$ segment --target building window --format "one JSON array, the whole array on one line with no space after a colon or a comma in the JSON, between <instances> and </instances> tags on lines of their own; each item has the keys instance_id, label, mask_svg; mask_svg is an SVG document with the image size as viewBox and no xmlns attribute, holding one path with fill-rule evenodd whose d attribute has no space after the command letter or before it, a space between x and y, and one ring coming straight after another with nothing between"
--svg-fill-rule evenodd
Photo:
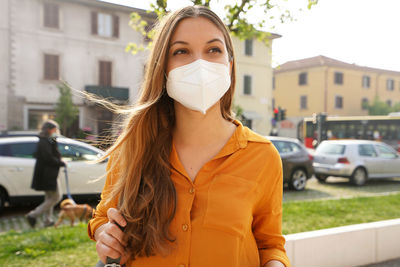
<instances>
[{"instance_id":1,"label":"building window","mask_svg":"<svg viewBox=\"0 0 400 267\"><path fill-rule=\"evenodd\" d=\"M253 39L246 39L245 42L245 55L250 56L254 55L253 54Z\"/></svg>"},{"instance_id":2,"label":"building window","mask_svg":"<svg viewBox=\"0 0 400 267\"><path fill-rule=\"evenodd\" d=\"M307 109L307 96L305 95L301 96L300 97L300 109Z\"/></svg>"},{"instance_id":3,"label":"building window","mask_svg":"<svg viewBox=\"0 0 400 267\"><path fill-rule=\"evenodd\" d=\"M363 98L361 102L361 109L363 110L367 110L368 108L368 106L369 102L367 98Z\"/></svg>"},{"instance_id":4,"label":"building window","mask_svg":"<svg viewBox=\"0 0 400 267\"><path fill-rule=\"evenodd\" d=\"M58 29L59 27L59 6L55 4L51 3L44 3L44 13L43 11L44 19L43 17L44 26L46 27Z\"/></svg>"},{"instance_id":5,"label":"building window","mask_svg":"<svg viewBox=\"0 0 400 267\"><path fill-rule=\"evenodd\" d=\"M115 15L108 14L102 13L92 12L91 17L91 30L92 34L97 35L104 37L113 37L118 38L119 36L119 17Z\"/></svg>"},{"instance_id":6,"label":"building window","mask_svg":"<svg viewBox=\"0 0 400 267\"><path fill-rule=\"evenodd\" d=\"M59 56L57 55L45 54L44 57L44 80L59 80Z\"/></svg>"},{"instance_id":7,"label":"building window","mask_svg":"<svg viewBox=\"0 0 400 267\"><path fill-rule=\"evenodd\" d=\"M394 80L392 79L387 79L387 90L392 91L394 90Z\"/></svg>"},{"instance_id":8,"label":"building window","mask_svg":"<svg viewBox=\"0 0 400 267\"><path fill-rule=\"evenodd\" d=\"M275 98L272 98L272 104L271 102L272 106L272 109L276 108L275 107Z\"/></svg>"},{"instance_id":9,"label":"building window","mask_svg":"<svg viewBox=\"0 0 400 267\"><path fill-rule=\"evenodd\" d=\"M341 96L336 96L335 99L335 108L338 109L342 109L343 107L343 97Z\"/></svg>"},{"instance_id":10,"label":"building window","mask_svg":"<svg viewBox=\"0 0 400 267\"><path fill-rule=\"evenodd\" d=\"M33 110L29 109L28 114L28 129L33 130L40 130L41 127L43 123L47 120L51 119L55 119L55 111L45 110Z\"/></svg>"},{"instance_id":11,"label":"building window","mask_svg":"<svg viewBox=\"0 0 400 267\"><path fill-rule=\"evenodd\" d=\"M274 91L275 88L275 76L273 76L272 81L272 87Z\"/></svg>"},{"instance_id":12,"label":"building window","mask_svg":"<svg viewBox=\"0 0 400 267\"><path fill-rule=\"evenodd\" d=\"M337 84L341 84L339 85L343 84L343 73L341 72L335 72L334 75L334 83Z\"/></svg>"},{"instance_id":13,"label":"building window","mask_svg":"<svg viewBox=\"0 0 400 267\"><path fill-rule=\"evenodd\" d=\"M109 61L100 61L99 64L99 85L104 87L108 87L112 86L112 63Z\"/></svg>"},{"instance_id":14,"label":"building window","mask_svg":"<svg viewBox=\"0 0 400 267\"><path fill-rule=\"evenodd\" d=\"M298 84L301 85L306 85L307 83L307 73L305 72L301 73L300 72L299 77Z\"/></svg>"},{"instance_id":15,"label":"building window","mask_svg":"<svg viewBox=\"0 0 400 267\"><path fill-rule=\"evenodd\" d=\"M386 102L389 107L393 106L392 105L392 101L391 100L387 100Z\"/></svg>"},{"instance_id":16,"label":"building window","mask_svg":"<svg viewBox=\"0 0 400 267\"><path fill-rule=\"evenodd\" d=\"M244 85L243 94L246 95L252 95L252 77L249 75L244 75Z\"/></svg>"},{"instance_id":17,"label":"building window","mask_svg":"<svg viewBox=\"0 0 400 267\"><path fill-rule=\"evenodd\" d=\"M362 87L365 88L370 88L370 76L364 75L362 78Z\"/></svg>"}]
</instances>

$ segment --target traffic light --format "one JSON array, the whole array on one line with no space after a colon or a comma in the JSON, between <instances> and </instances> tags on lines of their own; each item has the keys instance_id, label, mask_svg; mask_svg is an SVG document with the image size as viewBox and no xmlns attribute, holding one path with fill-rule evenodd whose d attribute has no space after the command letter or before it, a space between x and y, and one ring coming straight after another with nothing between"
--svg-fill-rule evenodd
<instances>
[{"instance_id":1,"label":"traffic light","mask_svg":"<svg viewBox=\"0 0 400 267\"><path fill-rule=\"evenodd\" d=\"M279 113L280 109L276 108L274 108L274 119L275 121L279 121Z\"/></svg>"},{"instance_id":2,"label":"traffic light","mask_svg":"<svg viewBox=\"0 0 400 267\"><path fill-rule=\"evenodd\" d=\"M280 120L282 121L286 119L286 109L281 109L280 112Z\"/></svg>"}]
</instances>

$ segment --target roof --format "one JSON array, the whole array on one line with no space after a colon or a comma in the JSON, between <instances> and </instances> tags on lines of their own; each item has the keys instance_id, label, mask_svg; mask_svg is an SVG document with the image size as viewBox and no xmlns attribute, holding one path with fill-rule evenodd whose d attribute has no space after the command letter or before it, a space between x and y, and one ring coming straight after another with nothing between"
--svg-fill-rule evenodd
<instances>
[{"instance_id":1,"label":"roof","mask_svg":"<svg viewBox=\"0 0 400 267\"><path fill-rule=\"evenodd\" d=\"M400 71L396 71L367 67L348 63L331 58L325 56L319 55L319 56L302 59L299 60L289 61L281 65L274 69L274 72L277 73L295 70L299 70L311 68L324 66L333 67L346 68L358 70L362 71L373 72L385 73L393 75L400 75Z\"/></svg>"}]
</instances>

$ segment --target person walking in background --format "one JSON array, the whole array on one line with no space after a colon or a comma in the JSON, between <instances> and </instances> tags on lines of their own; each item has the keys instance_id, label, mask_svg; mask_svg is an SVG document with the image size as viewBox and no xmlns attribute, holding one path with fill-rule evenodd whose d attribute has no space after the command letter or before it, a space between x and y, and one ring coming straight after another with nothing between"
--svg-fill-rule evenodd
<instances>
[{"instance_id":1,"label":"person walking in background","mask_svg":"<svg viewBox=\"0 0 400 267\"><path fill-rule=\"evenodd\" d=\"M59 131L58 123L52 120L48 120L42 125L42 129L39 135L39 140L35 154L36 160L33 177L31 188L38 191L45 191L45 197L44 202L26 215L27 220L31 227L36 226L37 217L42 214L47 214L43 225L46 227L54 225L53 212L54 206L61 200L62 196L58 179L59 168L67 165L61 159L61 155L58 149L56 138Z\"/></svg>"},{"instance_id":2,"label":"person walking in background","mask_svg":"<svg viewBox=\"0 0 400 267\"><path fill-rule=\"evenodd\" d=\"M231 38L224 24L216 14L206 7L195 6L181 9L171 13L159 24L148 62L140 97L116 142L100 160L110 156L107 169L107 177L100 202L88 227L89 237L97 241L96 248L101 262L106 262L106 257L115 258L121 257L121 264L126 263L127 267L158 267L162 266L203 267L227 266L232 267L290 267L284 246L285 240L281 232L282 204L282 169L281 160L277 151L269 140L253 132L236 120L231 110L235 85L235 57ZM115 223L126 228L121 230Z\"/></svg>"}]
</instances>

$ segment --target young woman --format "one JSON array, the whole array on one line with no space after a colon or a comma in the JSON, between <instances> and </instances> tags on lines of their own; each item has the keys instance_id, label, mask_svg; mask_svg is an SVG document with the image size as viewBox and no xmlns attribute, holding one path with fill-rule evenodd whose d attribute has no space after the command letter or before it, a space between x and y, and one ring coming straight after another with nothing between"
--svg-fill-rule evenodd
<instances>
[{"instance_id":1,"label":"young woman","mask_svg":"<svg viewBox=\"0 0 400 267\"><path fill-rule=\"evenodd\" d=\"M270 141L250 130L233 118L231 107L235 84L235 61L232 42L223 22L211 11L204 7L193 6L181 9L168 15L159 26L147 67L141 94L137 106L132 110L123 132L107 153L110 157L106 181L101 200L88 227L89 236L97 242L96 249L101 260L105 262L106 257L115 258L121 257L121 263L127 262L127 266L154 267L166 266L195 267L229 266L233 267L290 266L284 247L285 241L281 233L282 171L280 157ZM115 223L126 227L123 233Z\"/></svg>"},{"instance_id":2,"label":"young woman","mask_svg":"<svg viewBox=\"0 0 400 267\"><path fill-rule=\"evenodd\" d=\"M54 120L49 120L43 123L41 133L40 131L38 145L35 154L36 160L31 188L35 190L45 191L45 201L26 215L27 220L31 227L35 226L37 217L42 214L46 214L46 218L43 225L47 227L54 225L53 212L54 206L62 199L62 194L57 179L60 167L66 165L61 159L61 155L58 150L56 138L58 131L58 125Z\"/></svg>"}]
</instances>

